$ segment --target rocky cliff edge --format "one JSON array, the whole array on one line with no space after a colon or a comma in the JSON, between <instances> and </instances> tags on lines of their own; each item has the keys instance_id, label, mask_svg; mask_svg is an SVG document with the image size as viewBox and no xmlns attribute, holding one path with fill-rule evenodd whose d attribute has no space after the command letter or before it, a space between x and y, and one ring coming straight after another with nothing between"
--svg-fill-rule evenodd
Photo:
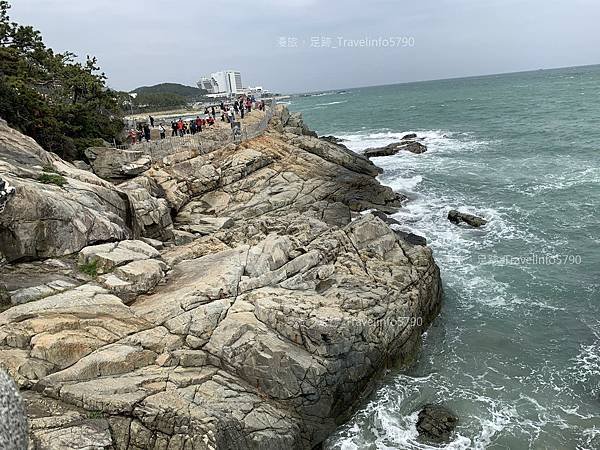
<instances>
[{"instance_id":1,"label":"rocky cliff edge","mask_svg":"<svg viewBox=\"0 0 600 450\"><path fill-rule=\"evenodd\" d=\"M415 355L422 334L439 312L442 292L439 271L428 247L408 243L370 210L391 212L400 206L402 198L375 180L380 170L368 160L310 133L300 118L280 106L264 134L240 144L182 146L144 160L145 167L115 185L47 153L34 142L0 122L0 175L18 189L0 217L0 297L4 311L0 315L0 362L18 383L28 406L31 448L168 449L309 449L318 446L353 409L389 363L408 364ZM118 158L116 149L94 154ZM110 166L126 174L113 159Z\"/></svg>"}]
</instances>

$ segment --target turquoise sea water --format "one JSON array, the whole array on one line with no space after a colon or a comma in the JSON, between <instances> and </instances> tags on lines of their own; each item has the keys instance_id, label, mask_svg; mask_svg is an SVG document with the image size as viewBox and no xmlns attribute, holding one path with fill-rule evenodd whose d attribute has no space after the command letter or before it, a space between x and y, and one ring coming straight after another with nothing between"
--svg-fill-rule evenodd
<instances>
[{"instance_id":1,"label":"turquoise sea water","mask_svg":"<svg viewBox=\"0 0 600 450\"><path fill-rule=\"evenodd\" d=\"M412 199L395 217L402 223L401 228L425 236L432 247L444 280L445 304L441 315L426 335L419 361L406 373L390 372L362 409L327 442L326 449L423 449L432 447L419 441L414 425L418 408L427 402L442 402L459 414L460 422L452 442L442 448L539 449L600 449L600 66L586 67L356 89L292 98L289 109L303 112L306 123L320 134L331 134L347 139L346 145L356 151L391 143L410 131L423 137L429 151L418 156L407 152L373 160L386 171L379 180ZM448 222L445 215L451 207L483 216L491 222L481 231L457 227Z\"/></svg>"}]
</instances>

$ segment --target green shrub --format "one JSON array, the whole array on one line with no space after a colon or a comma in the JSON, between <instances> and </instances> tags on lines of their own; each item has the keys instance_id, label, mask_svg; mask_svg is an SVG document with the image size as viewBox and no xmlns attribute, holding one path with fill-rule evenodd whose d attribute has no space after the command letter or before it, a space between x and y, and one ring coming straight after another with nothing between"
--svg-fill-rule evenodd
<instances>
[{"instance_id":1,"label":"green shrub","mask_svg":"<svg viewBox=\"0 0 600 450\"><path fill-rule=\"evenodd\" d=\"M93 277L95 277L98 275L97 266L97 261L95 260L90 262L89 262L80 266L79 268L81 272Z\"/></svg>"},{"instance_id":2,"label":"green shrub","mask_svg":"<svg viewBox=\"0 0 600 450\"><path fill-rule=\"evenodd\" d=\"M44 172L39 176L37 180L42 183L47 184L53 184L61 187L68 183L67 181L62 175L55 173Z\"/></svg>"}]
</instances>

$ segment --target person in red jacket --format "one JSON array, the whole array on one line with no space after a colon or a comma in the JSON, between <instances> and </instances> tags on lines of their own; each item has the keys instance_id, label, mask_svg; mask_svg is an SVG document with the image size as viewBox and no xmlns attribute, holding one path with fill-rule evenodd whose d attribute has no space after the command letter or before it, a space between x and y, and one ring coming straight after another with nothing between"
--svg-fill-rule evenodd
<instances>
[{"instance_id":1,"label":"person in red jacket","mask_svg":"<svg viewBox=\"0 0 600 450\"><path fill-rule=\"evenodd\" d=\"M177 123L177 127L179 134L180 137L183 137L184 133L184 123L181 117Z\"/></svg>"}]
</instances>

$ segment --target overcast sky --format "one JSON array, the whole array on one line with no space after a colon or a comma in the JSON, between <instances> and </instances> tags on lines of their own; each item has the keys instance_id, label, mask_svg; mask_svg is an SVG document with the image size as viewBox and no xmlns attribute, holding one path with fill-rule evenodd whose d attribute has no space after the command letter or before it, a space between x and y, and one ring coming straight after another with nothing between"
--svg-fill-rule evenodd
<instances>
[{"instance_id":1,"label":"overcast sky","mask_svg":"<svg viewBox=\"0 0 600 450\"><path fill-rule=\"evenodd\" d=\"M535 69L600 63L600 0L250 0L169 1L165 0L12 0L11 18L22 24L29 24L42 31L45 43L58 51L70 50L79 55L96 54L112 88L127 90L161 82L177 82L194 85L201 75L227 68L241 70L244 85L261 85L279 92L300 92ZM366 38L410 45L406 47L352 47L337 38L351 41Z\"/></svg>"}]
</instances>

